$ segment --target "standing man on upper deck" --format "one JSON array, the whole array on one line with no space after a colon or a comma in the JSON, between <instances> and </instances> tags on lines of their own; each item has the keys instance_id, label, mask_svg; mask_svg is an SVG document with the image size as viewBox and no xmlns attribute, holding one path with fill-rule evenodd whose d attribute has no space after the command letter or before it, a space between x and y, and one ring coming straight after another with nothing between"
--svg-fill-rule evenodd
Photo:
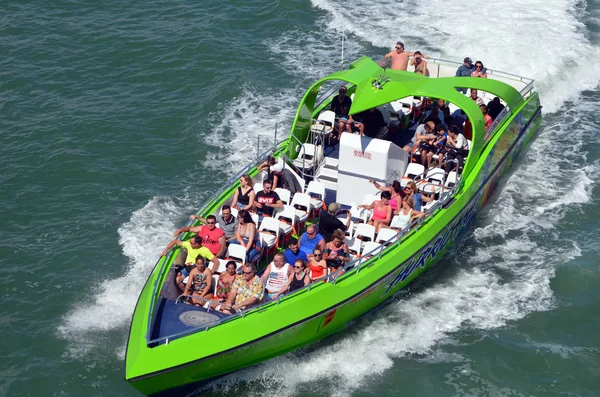
<instances>
[{"instance_id":1,"label":"standing man on upper deck","mask_svg":"<svg viewBox=\"0 0 600 397\"><path fill-rule=\"evenodd\" d=\"M401 41L397 42L394 50L385 55L385 58L378 62L379 65L382 66L386 64L391 57L391 69L396 70L407 70L408 62L409 57L414 56L413 52L404 51L404 45ZM423 58L429 59L429 56L423 56Z\"/></svg>"}]
</instances>

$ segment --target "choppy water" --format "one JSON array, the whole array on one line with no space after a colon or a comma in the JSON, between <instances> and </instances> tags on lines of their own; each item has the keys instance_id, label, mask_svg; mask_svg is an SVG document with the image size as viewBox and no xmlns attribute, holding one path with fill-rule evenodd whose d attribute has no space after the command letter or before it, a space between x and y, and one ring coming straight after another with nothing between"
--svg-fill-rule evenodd
<instances>
[{"instance_id":1,"label":"choppy water","mask_svg":"<svg viewBox=\"0 0 600 397\"><path fill-rule=\"evenodd\" d=\"M600 3L596 1L538 0L446 2L319 0L296 2L163 2L7 1L0 12L0 184L1 337L0 396L134 396L138 393L122 380L124 348L130 316L140 289L172 231L224 180L256 153L257 135L271 139L276 122L280 132L288 129L302 92L312 81L339 67L342 30L346 38L345 60L364 54L379 57L400 39L411 49L454 60L469 56L493 68L534 77L545 109L542 133L459 244L438 267L421 279L396 301L358 322L354 328L309 348L270 361L214 382L203 391L212 396L432 395L493 396L600 395L599 195L600 145Z\"/></svg>"}]
</instances>

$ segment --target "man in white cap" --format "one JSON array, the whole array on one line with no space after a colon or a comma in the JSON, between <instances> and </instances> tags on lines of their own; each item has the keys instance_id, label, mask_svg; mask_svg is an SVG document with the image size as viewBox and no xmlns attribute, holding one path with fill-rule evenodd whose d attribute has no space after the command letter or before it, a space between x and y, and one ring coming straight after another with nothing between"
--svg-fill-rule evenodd
<instances>
[{"instance_id":1,"label":"man in white cap","mask_svg":"<svg viewBox=\"0 0 600 397\"><path fill-rule=\"evenodd\" d=\"M340 203L330 203L326 211L325 210L321 211L319 218L319 232L324 238L326 242L332 241L332 235L335 230L339 229L345 232L349 228L352 217L351 213L347 210L347 219L346 224L336 218L336 214L340 207Z\"/></svg>"}]
</instances>

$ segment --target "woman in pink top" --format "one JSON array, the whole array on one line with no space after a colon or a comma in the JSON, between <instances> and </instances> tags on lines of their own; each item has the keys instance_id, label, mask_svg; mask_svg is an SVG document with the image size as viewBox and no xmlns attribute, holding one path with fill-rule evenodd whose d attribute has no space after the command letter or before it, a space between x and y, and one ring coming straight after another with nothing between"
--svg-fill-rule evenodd
<instances>
[{"instance_id":1,"label":"woman in pink top","mask_svg":"<svg viewBox=\"0 0 600 397\"><path fill-rule=\"evenodd\" d=\"M388 226L392 218L392 208L389 202L392 194L388 191L384 191L381 195L381 200L374 201L371 205L359 205L358 208L373 209L372 219L368 222L375 227L377 233L381 227Z\"/></svg>"},{"instance_id":2,"label":"woman in pink top","mask_svg":"<svg viewBox=\"0 0 600 397\"><path fill-rule=\"evenodd\" d=\"M404 197L404 192L399 181L393 181L390 187L380 185L379 183L373 180L369 180L370 183L373 183L376 188L384 192L390 192L391 196L389 202L389 203L392 208L393 214L397 214L398 210L402 208L402 204Z\"/></svg>"}]
</instances>

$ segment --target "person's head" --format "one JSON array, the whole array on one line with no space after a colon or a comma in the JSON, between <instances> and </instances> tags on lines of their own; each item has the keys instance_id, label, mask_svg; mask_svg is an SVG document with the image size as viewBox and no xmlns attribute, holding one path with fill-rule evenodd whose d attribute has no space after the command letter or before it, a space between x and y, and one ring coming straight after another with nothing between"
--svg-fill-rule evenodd
<instances>
[{"instance_id":1,"label":"person's head","mask_svg":"<svg viewBox=\"0 0 600 397\"><path fill-rule=\"evenodd\" d=\"M209 229L211 230L215 229L216 225L216 218L214 215L210 215L206 217L206 223Z\"/></svg>"},{"instance_id":2,"label":"person's head","mask_svg":"<svg viewBox=\"0 0 600 397\"><path fill-rule=\"evenodd\" d=\"M206 263L205 264L205 259L202 255L198 255L195 260L196 267L202 272L203 271L204 271Z\"/></svg>"},{"instance_id":3,"label":"person's head","mask_svg":"<svg viewBox=\"0 0 600 397\"><path fill-rule=\"evenodd\" d=\"M201 236L197 235L195 235L191 237L190 242L191 247L195 249L201 246L203 241Z\"/></svg>"},{"instance_id":4,"label":"person's head","mask_svg":"<svg viewBox=\"0 0 600 397\"><path fill-rule=\"evenodd\" d=\"M338 247L342 245L344 241L345 237L345 236L344 232L339 229L336 229L332 234L332 241L335 246Z\"/></svg>"},{"instance_id":5,"label":"person's head","mask_svg":"<svg viewBox=\"0 0 600 397\"><path fill-rule=\"evenodd\" d=\"M315 238L317 233L315 226L311 225L309 225L306 230L306 233L309 238Z\"/></svg>"},{"instance_id":6,"label":"person's head","mask_svg":"<svg viewBox=\"0 0 600 397\"><path fill-rule=\"evenodd\" d=\"M268 193L272 191L273 183L274 182L270 179L268 179L263 182L263 191L266 193Z\"/></svg>"},{"instance_id":7,"label":"person's head","mask_svg":"<svg viewBox=\"0 0 600 397\"><path fill-rule=\"evenodd\" d=\"M277 163L277 159L273 156L269 155L267 158L267 161L270 166L271 164L271 166L276 164Z\"/></svg>"},{"instance_id":8,"label":"person's head","mask_svg":"<svg viewBox=\"0 0 600 397\"><path fill-rule=\"evenodd\" d=\"M479 71L481 71L483 68L484 67L482 62L480 61L476 61L475 64L475 68Z\"/></svg>"},{"instance_id":9,"label":"person's head","mask_svg":"<svg viewBox=\"0 0 600 397\"><path fill-rule=\"evenodd\" d=\"M240 178L240 184L243 186L248 186L252 187L253 185L253 183L251 177L247 174L243 174Z\"/></svg>"},{"instance_id":10,"label":"person's head","mask_svg":"<svg viewBox=\"0 0 600 397\"><path fill-rule=\"evenodd\" d=\"M435 126L435 122L434 122L430 120L426 122L424 127L427 133L430 133L434 131Z\"/></svg>"},{"instance_id":11,"label":"person's head","mask_svg":"<svg viewBox=\"0 0 600 397\"><path fill-rule=\"evenodd\" d=\"M445 106L445 100L440 98L440 99L437 100L438 106L441 107Z\"/></svg>"},{"instance_id":12,"label":"person's head","mask_svg":"<svg viewBox=\"0 0 600 397\"><path fill-rule=\"evenodd\" d=\"M437 124L435 128L435 131L439 134L437 135L441 135L445 132L445 128L443 124Z\"/></svg>"},{"instance_id":13,"label":"person's head","mask_svg":"<svg viewBox=\"0 0 600 397\"><path fill-rule=\"evenodd\" d=\"M222 208L222 215L223 219L227 221L231 220L232 216L231 207L228 205L224 205Z\"/></svg>"},{"instance_id":14,"label":"person's head","mask_svg":"<svg viewBox=\"0 0 600 397\"><path fill-rule=\"evenodd\" d=\"M230 274L230 275L234 275L236 272L237 267L237 263L235 261L231 260L226 263L226 272Z\"/></svg>"},{"instance_id":15,"label":"person's head","mask_svg":"<svg viewBox=\"0 0 600 397\"><path fill-rule=\"evenodd\" d=\"M397 194L402 194L402 188L400 183L398 180L394 180L391 185L393 191Z\"/></svg>"},{"instance_id":16,"label":"person's head","mask_svg":"<svg viewBox=\"0 0 600 397\"><path fill-rule=\"evenodd\" d=\"M296 254L297 253L299 249L298 240L295 238L291 238L288 246L291 251Z\"/></svg>"},{"instance_id":17,"label":"person's head","mask_svg":"<svg viewBox=\"0 0 600 397\"><path fill-rule=\"evenodd\" d=\"M244 210L240 210L238 213L238 220L239 224L254 223L252 219L252 217L249 211Z\"/></svg>"},{"instance_id":18,"label":"person's head","mask_svg":"<svg viewBox=\"0 0 600 397\"><path fill-rule=\"evenodd\" d=\"M417 193L417 187L415 182L413 181L409 181L406 186L405 191L405 193L409 196L411 196L413 194Z\"/></svg>"},{"instance_id":19,"label":"person's head","mask_svg":"<svg viewBox=\"0 0 600 397\"><path fill-rule=\"evenodd\" d=\"M414 209L414 199L412 197L408 197L404 202L405 206L407 206L409 208Z\"/></svg>"},{"instance_id":20,"label":"person's head","mask_svg":"<svg viewBox=\"0 0 600 397\"><path fill-rule=\"evenodd\" d=\"M248 281L252 279L255 275L257 271L256 267L253 263L249 263L242 266L242 273L244 278Z\"/></svg>"},{"instance_id":21,"label":"person's head","mask_svg":"<svg viewBox=\"0 0 600 397\"><path fill-rule=\"evenodd\" d=\"M404 49L404 44L401 42L399 40L396 44L395 48L397 51L398 52L402 52Z\"/></svg>"},{"instance_id":22,"label":"person's head","mask_svg":"<svg viewBox=\"0 0 600 397\"><path fill-rule=\"evenodd\" d=\"M448 132L449 136L455 139L459 132L458 127L454 124L452 125L451 125L449 130Z\"/></svg>"},{"instance_id":23,"label":"person's head","mask_svg":"<svg viewBox=\"0 0 600 397\"><path fill-rule=\"evenodd\" d=\"M465 63L463 64L469 67L473 66L472 65L472 61L471 58L467 57L465 57L463 62Z\"/></svg>"},{"instance_id":24,"label":"person's head","mask_svg":"<svg viewBox=\"0 0 600 397\"><path fill-rule=\"evenodd\" d=\"M313 254L316 260L319 261L321 260L323 255L322 252L321 248L317 247L313 250Z\"/></svg>"},{"instance_id":25,"label":"person's head","mask_svg":"<svg viewBox=\"0 0 600 397\"><path fill-rule=\"evenodd\" d=\"M471 98L476 99L478 96L478 90L474 89L472 89L471 88L470 93Z\"/></svg>"},{"instance_id":26,"label":"person's head","mask_svg":"<svg viewBox=\"0 0 600 397\"><path fill-rule=\"evenodd\" d=\"M307 269L307 265L305 261L301 259L297 259L294 264L294 268L297 274L298 273L302 272Z\"/></svg>"},{"instance_id":27,"label":"person's head","mask_svg":"<svg viewBox=\"0 0 600 397\"><path fill-rule=\"evenodd\" d=\"M387 205L388 204L391 197L391 193L388 191L383 191L381 195L381 199L383 202L383 203Z\"/></svg>"},{"instance_id":28,"label":"person's head","mask_svg":"<svg viewBox=\"0 0 600 397\"><path fill-rule=\"evenodd\" d=\"M414 58L416 59L420 59L422 57L422 53L419 51L415 51L414 54Z\"/></svg>"},{"instance_id":29,"label":"person's head","mask_svg":"<svg viewBox=\"0 0 600 397\"><path fill-rule=\"evenodd\" d=\"M273 264L277 267L279 268L285 265L285 255L282 253L280 252L274 255Z\"/></svg>"},{"instance_id":30,"label":"person's head","mask_svg":"<svg viewBox=\"0 0 600 397\"><path fill-rule=\"evenodd\" d=\"M340 86L339 90L338 91L339 95L342 97L344 97L345 96L347 92L347 88L344 86Z\"/></svg>"},{"instance_id":31,"label":"person's head","mask_svg":"<svg viewBox=\"0 0 600 397\"><path fill-rule=\"evenodd\" d=\"M330 203L328 206L328 212L332 214L333 215L335 215L339 209L340 208L340 204L335 202L334 203Z\"/></svg>"},{"instance_id":32,"label":"person's head","mask_svg":"<svg viewBox=\"0 0 600 397\"><path fill-rule=\"evenodd\" d=\"M487 106L485 104L481 104L479 107L481 110L483 114L487 114Z\"/></svg>"}]
</instances>

